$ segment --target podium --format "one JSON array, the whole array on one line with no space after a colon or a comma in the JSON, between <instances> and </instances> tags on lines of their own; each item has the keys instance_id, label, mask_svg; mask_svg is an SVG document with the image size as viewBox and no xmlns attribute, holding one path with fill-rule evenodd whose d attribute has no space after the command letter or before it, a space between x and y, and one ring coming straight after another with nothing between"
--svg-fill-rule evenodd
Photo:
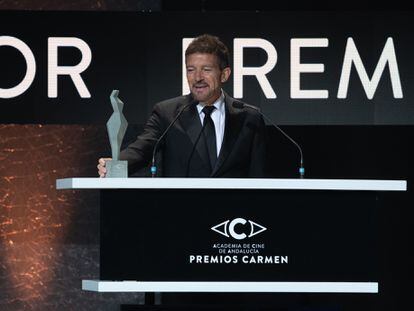
<instances>
[{"instance_id":1,"label":"podium","mask_svg":"<svg viewBox=\"0 0 414 311\"><path fill-rule=\"evenodd\" d=\"M378 211L383 203L380 194L391 191L407 191L406 181L400 180L289 179L136 178L68 178L56 180L57 189L99 189L101 193L100 202L100 280L82 280L83 290L102 292L241 292L346 293L379 293L379 264Z\"/></svg>"}]
</instances>

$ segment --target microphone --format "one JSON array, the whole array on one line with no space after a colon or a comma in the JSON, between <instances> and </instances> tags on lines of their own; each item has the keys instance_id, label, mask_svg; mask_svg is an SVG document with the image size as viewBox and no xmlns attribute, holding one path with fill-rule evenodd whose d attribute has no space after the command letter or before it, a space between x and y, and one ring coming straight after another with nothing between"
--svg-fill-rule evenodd
<instances>
[{"instance_id":1,"label":"microphone","mask_svg":"<svg viewBox=\"0 0 414 311\"><path fill-rule=\"evenodd\" d=\"M161 142L170 129L178 119L183 112L185 110L191 106L196 104L198 102L193 101L183 107L169 125L163 133L158 139L154 147L153 151L152 160L151 173L151 177L155 177L157 172L157 168L155 164L155 158L159 143Z\"/></svg>"},{"instance_id":2,"label":"microphone","mask_svg":"<svg viewBox=\"0 0 414 311\"><path fill-rule=\"evenodd\" d=\"M238 109L249 108L254 110L258 112L265 119L279 131L295 145L299 151L300 155L300 161L299 174L300 178L304 178L305 172L303 154L302 150L298 143L294 140L278 126L269 118L264 114L263 114L259 108L248 104L236 101L232 103L233 107Z\"/></svg>"}]
</instances>

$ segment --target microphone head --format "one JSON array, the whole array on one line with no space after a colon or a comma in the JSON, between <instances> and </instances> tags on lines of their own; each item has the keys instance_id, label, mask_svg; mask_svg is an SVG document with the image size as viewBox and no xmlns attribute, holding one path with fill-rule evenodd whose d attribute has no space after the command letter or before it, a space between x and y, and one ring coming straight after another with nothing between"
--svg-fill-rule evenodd
<instances>
[{"instance_id":1,"label":"microphone head","mask_svg":"<svg viewBox=\"0 0 414 311\"><path fill-rule=\"evenodd\" d=\"M232 104L234 108L239 109L247 108L252 109L257 111L261 111L260 110L258 107L247 104L242 102L236 101L234 101L233 104Z\"/></svg>"},{"instance_id":2,"label":"microphone head","mask_svg":"<svg viewBox=\"0 0 414 311\"><path fill-rule=\"evenodd\" d=\"M241 102L237 101L234 101L232 105L233 107L239 109L243 109L245 106L245 104Z\"/></svg>"},{"instance_id":3,"label":"microphone head","mask_svg":"<svg viewBox=\"0 0 414 311\"><path fill-rule=\"evenodd\" d=\"M180 108L182 109L179 110L179 114L181 114L184 110L197 106L199 102L193 99L191 99L190 102Z\"/></svg>"},{"instance_id":4,"label":"microphone head","mask_svg":"<svg viewBox=\"0 0 414 311\"><path fill-rule=\"evenodd\" d=\"M189 101L188 106L197 106L199 102L199 101L196 100L191 93L187 95L189 97Z\"/></svg>"}]
</instances>

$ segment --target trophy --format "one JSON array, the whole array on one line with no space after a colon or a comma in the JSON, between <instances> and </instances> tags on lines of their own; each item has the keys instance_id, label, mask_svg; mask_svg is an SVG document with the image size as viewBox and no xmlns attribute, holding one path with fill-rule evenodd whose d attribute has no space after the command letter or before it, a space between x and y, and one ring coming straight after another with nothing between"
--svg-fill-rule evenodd
<instances>
[{"instance_id":1,"label":"trophy","mask_svg":"<svg viewBox=\"0 0 414 311\"><path fill-rule=\"evenodd\" d=\"M119 159L121 143L122 143L126 130L128 123L122 112L124 104L118 97L119 91L117 90L113 90L110 96L110 100L114 111L110 118L106 124L112 153L112 160L106 161L106 166L105 164L107 170L106 177L113 178L128 178L128 165L127 161L120 161Z\"/></svg>"}]
</instances>

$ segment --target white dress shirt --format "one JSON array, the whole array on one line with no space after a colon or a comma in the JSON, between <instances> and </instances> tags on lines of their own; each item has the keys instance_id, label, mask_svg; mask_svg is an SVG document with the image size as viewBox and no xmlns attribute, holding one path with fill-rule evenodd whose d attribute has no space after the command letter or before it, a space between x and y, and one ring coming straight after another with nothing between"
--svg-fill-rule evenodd
<instances>
[{"instance_id":1,"label":"white dress shirt","mask_svg":"<svg viewBox=\"0 0 414 311\"><path fill-rule=\"evenodd\" d=\"M220 152L224 136L225 122L225 111L224 96L223 91L220 97L212 104L217 108L211 113L211 117L214 123L216 135L217 157L218 157ZM202 111L205 105L204 103L200 102L197 106L198 111L202 126L204 121L204 114Z\"/></svg>"}]
</instances>

